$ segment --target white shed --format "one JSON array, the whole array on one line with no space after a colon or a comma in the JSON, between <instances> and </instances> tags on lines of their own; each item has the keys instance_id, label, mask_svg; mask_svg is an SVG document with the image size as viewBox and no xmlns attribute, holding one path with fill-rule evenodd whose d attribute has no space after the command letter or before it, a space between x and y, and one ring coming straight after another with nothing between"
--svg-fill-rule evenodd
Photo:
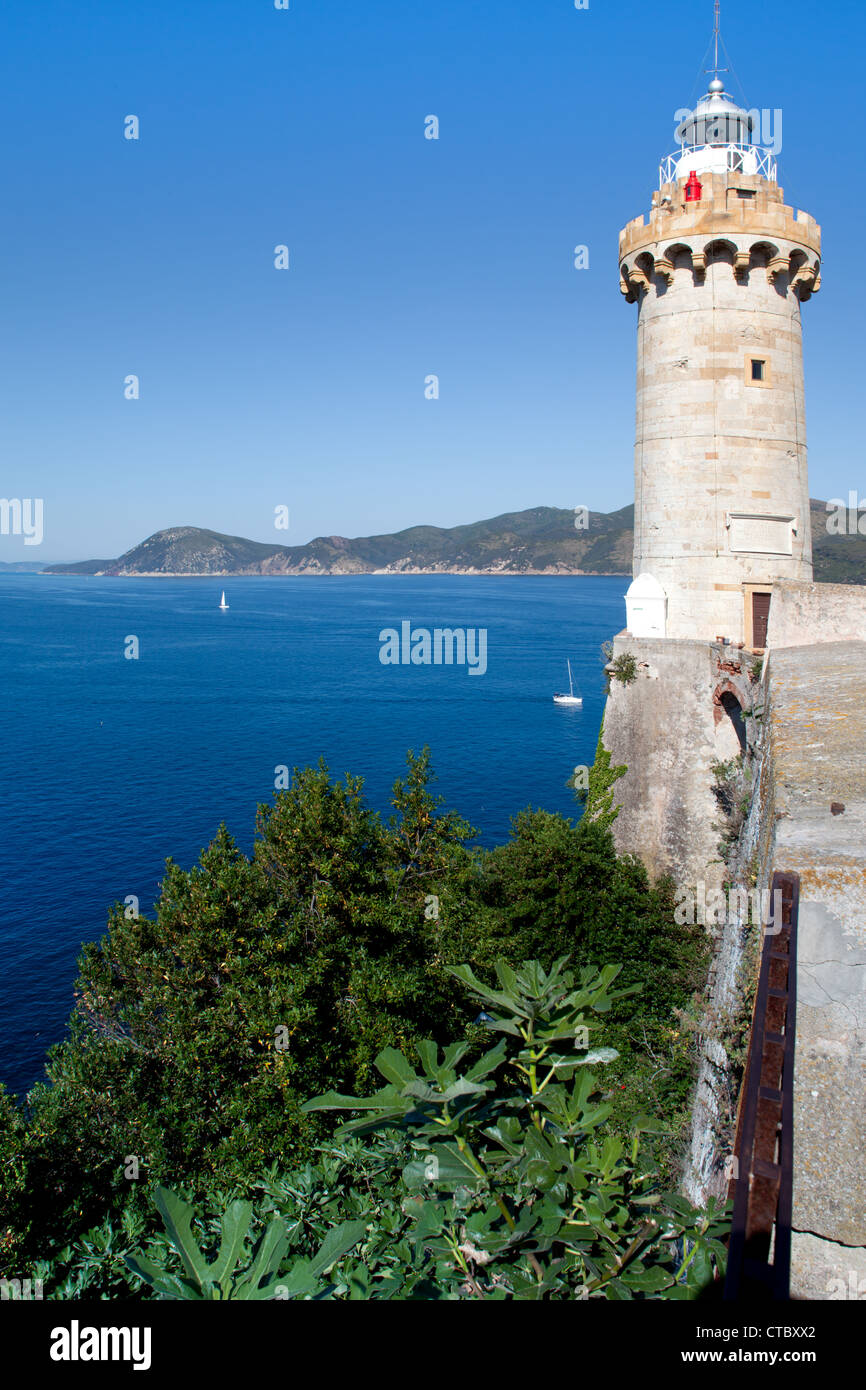
<instances>
[{"instance_id":1,"label":"white shed","mask_svg":"<svg viewBox=\"0 0 866 1390\"><path fill-rule=\"evenodd\" d=\"M667 598L661 584L649 573L643 572L634 579L626 592L627 630L635 637L666 637Z\"/></svg>"}]
</instances>

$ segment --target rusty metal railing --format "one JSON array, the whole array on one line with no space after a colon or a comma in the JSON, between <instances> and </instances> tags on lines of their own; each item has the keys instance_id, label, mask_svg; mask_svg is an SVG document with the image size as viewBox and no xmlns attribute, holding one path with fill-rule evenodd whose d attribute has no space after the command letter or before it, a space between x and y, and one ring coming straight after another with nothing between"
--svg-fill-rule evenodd
<instances>
[{"instance_id":1,"label":"rusty metal railing","mask_svg":"<svg viewBox=\"0 0 866 1390\"><path fill-rule=\"evenodd\" d=\"M796 1012L796 949L800 878L794 873L776 872L771 883L771 904L781 902L781 922L771 912L766 923L749 1050L743 1079L734 1152L736 1162L729 1192L734 1202L724 1299L789 1299L791 1236L793 1149L793 1079Z\"/></svg>"}]
</instances>

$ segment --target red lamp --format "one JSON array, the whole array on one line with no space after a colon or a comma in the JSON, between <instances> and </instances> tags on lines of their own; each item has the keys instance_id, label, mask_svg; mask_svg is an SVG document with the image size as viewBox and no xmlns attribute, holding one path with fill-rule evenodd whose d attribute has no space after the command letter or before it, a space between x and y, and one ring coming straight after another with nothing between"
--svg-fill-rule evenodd
<instances>
[{"instance_id":1,"label":"red lamp","mask_svg":"<svg viewBox=\"0 0 866 1390\"><path fill-rule=\"evenodd\" d=\"M685 188L685 201L700 201L702 194L702 186L694 170L691 170Z\"/></svg>"}]
</instances>

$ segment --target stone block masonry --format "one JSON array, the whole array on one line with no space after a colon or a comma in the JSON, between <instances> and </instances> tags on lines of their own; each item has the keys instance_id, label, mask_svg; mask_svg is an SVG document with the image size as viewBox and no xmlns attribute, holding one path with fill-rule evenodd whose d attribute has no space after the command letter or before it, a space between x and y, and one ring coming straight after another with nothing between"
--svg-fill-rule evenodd
<instances>
[{"instance_id":1,"label":"stone block masonry","mask_svg":"<svg viewBox=\"0 0 866 1390\"><path fill-rule=\"evenodd\" d=\"M774 793L767 807L760 880L766 882L776 868L798 872L801 882L797 984L798 992L794 1087L794 1180L792 1293L796 1297L831 1298L866 1271L866 1169L863 1158L866 1129L866 739L866 703L862 697L866 665L866 641L847 640L807 646L773 647L767 665L766 763ZM791 605L814 603L820 596L801 591L790 594ZM835 612L840 595L830 593L828 614Z\"/></svg>"},{"instance_id":2,"label":"stone block masonry","mask_svg":"<svg viewBox=\"0 0 866 1390\"><path fill-rule=\"evenodd\" d=\"M812 580L802 346L801 305L820 285L820 229L813 219L786 206L779 186L759 176L706 174L699 202L686 202L682 183L665 185L655 199L648 223L635 218L620 235L620 287L629 302L638 303L634 577L651 574L667 595L667 637L749 640L751 590L779 582Z\"/></svg>"}]
</instances>

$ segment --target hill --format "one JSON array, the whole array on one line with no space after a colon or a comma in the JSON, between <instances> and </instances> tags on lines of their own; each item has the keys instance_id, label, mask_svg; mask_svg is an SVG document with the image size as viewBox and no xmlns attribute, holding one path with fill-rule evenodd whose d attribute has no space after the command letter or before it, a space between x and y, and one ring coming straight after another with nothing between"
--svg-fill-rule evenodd
<instances>
[{"instance_id":1,"label":"hill","mask_svg":"<svg viewBox=\"0 0 866 1390\"><path fill-rule=\"evenodd\" d=\"M608 514L591 512L585 529L576 529L574 510L549 507L533 508L450 529L419 525L396 533L357 538L323 535L302 546L281 546L188 526L159 531L115 560L94 560L48 566L42 571L49 574L135 576L313 575L379 573L558 574L631 574L633 505ZM866 583L866 536L829 534L826 503L811 499L814 571L817 581L856 584Z\"/></svg>"},{"instance_id":2,"label":"hill","mask_svg":"<svg viewBox=\"0 0 866 1390\"><path fill-rule=\"evenodd\" d=\"M15 561L11 562L0 562L0 574L5 573L37 573L46 571L46 565L44 561Z\"/></svg>"},{"instance_id":3,"label":"hill","mask_svg":"<svg viewBox=\"0 0 866 1390\"><path fill-rule=\"evenodd\" d=\"M540 507L454 528L416 526L397 533L351 539L339 536L319 537L305 545L292 547L256 542L195 527L177 527L158 532L115 560L97 560L46 567L46 574L179 575L410 573L630 573L632 507L610 514L590 513L586 529L576 530L574 510Z\"/></svg>"},{"instance_id":4,"label":"hill","mask_svg":"<svg viewBox=\"0 0 866 1390\"><path fill-rule=\"evenodd\" d=\"M828 533L827 528L828 519L827 504L817 499L810 499L812 531L813 569L815 579L821 582L847 584L866 584L866 535L856 534L837 535Z\"/></svg>"}]
</instances>

